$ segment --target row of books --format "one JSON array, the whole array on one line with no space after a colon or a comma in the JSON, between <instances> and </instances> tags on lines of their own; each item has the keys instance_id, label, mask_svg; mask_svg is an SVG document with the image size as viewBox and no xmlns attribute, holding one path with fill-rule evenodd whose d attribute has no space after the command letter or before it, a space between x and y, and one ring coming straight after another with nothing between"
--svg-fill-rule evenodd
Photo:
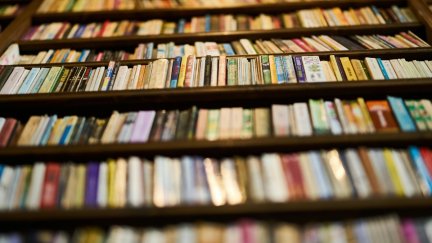
<instances>
[{"instance_id":1,"label":"row of books","mask_svg":"<svg viewBox=\"0 0 432 243\"><path fill-rule=\"evenodd\" d=\"M129 90L221 86L261 85L345 81L372 80L390 80L412 78L432 78L432 61L408 61L401 59L383 60L379 58L351 59L347 57L336 57L331 55L329 61L320 60L319 56L285 56L263 55L252 57L199 57L191 56L172 59L160 59L142 64L133 65L132 67L111 61L108 66L76 66L72 67L64 66L44 67L0 66L0 94L20 94L43 93L96 91Z\"/></svg>"},{"instance_id":2,"label":"row of books","mask_svg":"<svg viewBox=\"0 0 432 243\"><path fill-rule=\"evenodd\" d=\"M12 5L1 5L0 8L0 16L7 16L16 15L18 13L21 8L19 4L14 4Z\"/></svg>"},{"instance_id":3,"label":"row of books","mask_svg":"<svg viewBox=\"0 0 432 243\"><path fill-rule=\"evenodd\" d=\"M278 3L291 2L295 2L310 1L308 0L140 0L142 7L147 8L165 8L184 7L188 7L193 8L205 6L206 7L212 6L213 7L218 6L216 7L243 6L246 4L250 5L253 4L267 4Z\"/></svg>"},{"instance_id":4,"label":"row of books","mask_svg":"<svg viewBox=\"0 0 432 243\"><path fill-rule=\"evenodd\" d=\"M404 100L400 98L388 96L388 100L375 100L365 101L361 98L354 100L345 100L335 99L334 101L314 100L287 105L283 104L273 105L269 108L243 108L239 107L215 109L199 109L195 107L184 110L168 110L129 112L121 113L114 111L110 118L102 118L73 116L57 117L57 115L31 116L24 126L14 118L0 118L0 146L34 146L83 144L138 143L161 141L186 140L194 140L247 139L274 136L278 137L295 136L309 136L327 134L339 135L344 134L364 134L378 132L404 132L427 131L432 130L432 105L430 100Z\"/></svg>"},{"instance_id":5,"label":"row of books","mask_svg":"<svg viewBox=\"0 0 432 243\"><path fill-rule=\"evenodd\" d=\"M89 1L83 0L44 0L42 4L39 7L37 11L39 13L75 12L90 11L116 10L130 10L136 7L134 0L122 0L118 1L104 0L93 0Z\"/></svg>"},{"instance_id":6,"label":"row of books","mask_svg":"<svg viewBox=\"0 0 432 243\"><path fill-rule=\"evenodd\" d=\"M173 42L156 44L152 42L140 44L136 47L134 52L130 53L124 50L116 51L107 50L101 51L87 49L79 50L75 50L68 48L53 50L41 51L35 55L20 55L18 45L14 44L9 47L11 50L7 51L0 59L1 60L11 59L12 61L8 63L2 62L4 64L27 64L81 62L100 61L145 59L170 58L193 55L200 57L208 55L214 56L227 55L227 56L236 55L270 54L287 53L316 52L373 49L404 48L409 48L430 47L430 45L412 32L408 31L393 36L385 35L357 35L348 37L323 35L290 39L253 40L245 39L241 39L228 43L206 42L196 42L192 45L188 44L177 45ZM18 57L14 59L8 58L4 55L13 55ZM10 54L11 51L18 52L18 54Z\"/></svg>"},{"instance_id":7,"label":"row of books","mask_svg":"<svg viewBox=\"0 0 432 243\"><path fill-rule=\"evenodd\" d=\"M70 209L85 208L166 207L186 205L212 205L216 206L266 202L279 203L300 200L319 200L380 197L386 196L409 197L431 196L432 192L432 150L425 148L411 147L407 150L399 149L369 149L365 148L340 150L336 149L285 154L267 153L260 156L236 157L218 159L195 156L184 156L180 158L157 156L151 161L137 157L110 159L102 162L76 163L37 162L33 165L14 166L0 165L0 210L17 210L21 209L34 210L52 208Z\"/></svg>"},{"instance_id":8,"label":"row of books","mask_svg":"<svg viewBox=\"0 0 432 243\"><path fill-rule=\"evenodd\" d=\"M385 10L374 7L367 7L356 10L349 10L355 14L351 18L355 17L358 21L346 20L341 9L337 8L326 10L319 9L305 10L301 10L296 13L284 14L277 16L273 16L262 14L257 16L237 15L209 15L198 17L192 17L190 21L181 18L178 22L170 22L158 19L143 21L128 21L130 20L116 21L95 22L84 24L74 24L66 22L54 22L31 27L23 36L21 40L41 40L60 39L83 38L108 37L138 35L153 35L183 33L195 33L219 31L267 30L275 29L299 27L319 27L334 26L357 25L397 23L405 23L417 21L408 8L401 8L395 6ZM389 14L385 20L381 15L385 13ZM389 15L395 17L389 19Z\"/></svg>"},{"instance_id":9,"label":"row of books","mask_svg":"<svg viewBox=\"0 0 432 243\"><path fill-rule=\"evenodd\" d=\"M64 243L79 243L90 242L94 243L111 242L121 242L136 243L140 242L151 243L171 242L184 243L229 243L233 242L278 243L298 243L331 242L345 243L352 242L407 243L426 243L432 241L432 219L400 219L395 215L385 216L347 221L321 222L311 222L303 225L279 221L260 221L249 219L241 219L234 222L223 223L219 222L179 223L162 227L113 226L108 229L96 227L83 227L76 229L72 232L43 230L24 233L10 233L0 234L5 243L41 242Z\"/></svg>"},{"instance_id":10,"label":"row of books","mask_svg":"<svg viewBox=\"0 0 432 243\"><path fill-rule=\"evenodd\" d=\"M106 10L130 10L138 7L147 8L162 8L185 7L219 6L239 6L239 4L253 4L266 3L289 2L295 2L292 0L222 0L151 0L143 0L137 1L141 4L135 4L136 1L130 0L113 1L105 0L93 0L89 2L84 0L45 0L38 9L38 13L48 13L71 12L103 11Z\"/></svg>"}]
</instances>

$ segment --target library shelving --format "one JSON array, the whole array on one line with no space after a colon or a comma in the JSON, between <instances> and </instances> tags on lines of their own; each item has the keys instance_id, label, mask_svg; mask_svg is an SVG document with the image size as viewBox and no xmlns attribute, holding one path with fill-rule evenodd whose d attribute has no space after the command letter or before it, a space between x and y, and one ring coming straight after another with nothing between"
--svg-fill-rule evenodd
<instances>
[{"instance_id":1,"label":"library shelving","mask_svg":"<svg viewBox=\"0 0 432 243\"><path fill-rule=\"evenodd\" d=\"M159 43L173 41L177 44L192 43L196 41L215 41L228 42L243 38L252 39L288 38L315 35L393 34L411 30L432 45L432 14L423 0L326 0L231 6L227 7L183 7L168 9L142 9L86 12L36 13L42 0L32 0L0 35L0 52L6 50L10 44L17 43L23 54L34 54L42 50L63 48L126 49L131 50L140 43L150 42ZM354 98L361 97L384 100L388 94L405 98L431 98L432 82L431 78L378 81L374 80L353 82L303 83L276 85L211 87L167 89L13 95L0 95L0 115L4 117L15 117L23 121L32 115L54 114L65 115L71 114L108 116L114 110L125 111L149 109L178 109L196 105L201 107L254 106L303 101L310 99ZM108 225L117 224L162 225L190 220L217 220L221 221L243 217L286 219L299 222L340 218L350 219L366 215L393 213L405 216L432 216L432 198L409 198L387 197L383 198L312 201L295 201L284 203L269 203L228 206L183 206L163 208L87 209L73 210L49 210L0 212L0 225L8 230L31 228L35 224L52 228L72 227L87 224ZM412 23L311 28L297 28L270 30L196 33L188 34L166 34L146 36L130 36L95 38L22 41L21 37L32 25L44 23L65 21L85 23L94 21L115 20L142 20L156 18L169 19L207 14L253 14L264 13L275 14L316 7L326 8L339 7L343 8L369 6L370 4L380 7L409 6L420 22ZM432 132L416 132L410 133L346 135L336 136L327 135L306 137L268 138L256 138L243 140L154 142L142 144L123 144L33 147L8 147L0 149L0 164L27 164L36 161L87 161L120 156L152 156L156 155L177 156L185 155L220 156L246 155L267 152L283 152L333 148L346 148L360 146L371 146L404 148L411 145L428 146L432 144ZM292 55L325 57L332 55L359 58L369 57L419 59L431 58L432 47L403 49L359 50L324 52L292 53ZM20 65L27 68L61 66L107 66L108 62L30 64ZM145 64L152 60L118 61L122 65Z\"/></svg>"}]
</instances>

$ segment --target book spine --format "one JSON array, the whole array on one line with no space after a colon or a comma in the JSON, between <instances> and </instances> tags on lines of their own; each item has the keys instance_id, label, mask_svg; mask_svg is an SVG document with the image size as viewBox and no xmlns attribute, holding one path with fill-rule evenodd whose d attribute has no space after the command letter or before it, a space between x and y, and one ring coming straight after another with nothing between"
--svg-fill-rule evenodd
<instances>
[{"instance_id":1,"label":"book spine","mask_svg":"<svg viewBox=\"0 0 432 243\"><path fill-rule=\"evenodd\" d=\"M297 80L299 83L303 83L306 82L306 77L305 72L302 61L302 57L298 56L294 56L294 64L296 72Z\"/></svg>"},{"instance_id":2,"label":"book spine","mask_svg":"<svg viewBox=\"0 0 432 243\"><path fill-rule=\"evenodd\" d=\"M211 82L211 75L212 67L211 69L212 64L212 60L210 55L208 55L205 57L205 61L204 78L204 86L210 86Z\"/></svg>"},{"instance_id":3,"label":"book spine","mask_svg":"<svg viewBox=\"0 0 432 243\"><path fill-rule=\"evenodd\" d=\"M416 127L406 107L402 98L389 96L388 99L389 103L401 129L405 132L414 132L416 131Z\"/></svg>"},{"instance_id":4,"label":"book spine","mask_svg":"<svg viewBox=\"0 0 432 243\"><path fill-rule=\"evenodd\" d=\"M178 79L181 65L182 59L181 57L176 57L174 61L172 71L170 83L170 88L176 88L177 86Z\"/></svg>"},{"instance_id":5,"label":"book spine","mask_svg":"<svg viewBox=\"0 0 432 243\"><path fill-rule=\"evenodd\" d=\"M88 164L86 180L86 184L85 189L86 187L85 194L85 205L89 207L96 207L97 205L97 199L98 191L97 193L99 178L98 179L99 173L99 163L98 163L93 162Z\"/></svg>"},{"instance_id":6,"label":"book spine","mask_svg":"<svg viewBox=\"0 0 432 243\"><path fill-rule=\"evenodd\" d=\"M377 61L380 69L384 77L384 79L388 80L389 79L390 79L388 74L382 61L381 58L376 58Z\"/></svg>"}]
</instances>

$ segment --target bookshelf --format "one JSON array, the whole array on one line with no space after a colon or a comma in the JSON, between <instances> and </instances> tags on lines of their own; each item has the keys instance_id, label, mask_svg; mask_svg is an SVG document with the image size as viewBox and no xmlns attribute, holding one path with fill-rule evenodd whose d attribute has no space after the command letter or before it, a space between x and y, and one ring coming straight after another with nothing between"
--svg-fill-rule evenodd
<instances>
[{"instance_id":1,"label":"bookshelf","mask_svg":"<svg viewBox=\"0 0 432 243\"><path fill-rule=\"evenodd\" d=\"M148 42L161 43L173 41L178 44L217 40L225 43L243 38L252 39L289 38L314 35L394 34L403 31L411 30L432 44L432 15L423 0L347 0L343 1L335 0L246 5L237 5L226 7L210 7L166 9L143 9L108 11L51 13L37 13L36 10L43 0L32 0L23 11L0 35L0 52L4 51L11 43L17 43L24 54L58 48L132 49L140 43ZM256 86L236 86L181 89L133 90L100 92L62 93L0 96L0 115L26 120L30 115L55 114L62 116L70 114L108 117L113 110L126 111L149 109L181 109L196 105L207 108L240 106L255 107L272 104L304 101L308 99L356 98L385 99L388 94L405 98L430 98L432 83L430 78L377 81L312 83ZM299 223L307 221L345 219L391 213L413 217L431 215L431 198L410 198L387 197L379 198L312 201L292 201L285 203L249 203L233 206L180 206L164 208L151 208L48 210L0 212L0 225L5 225L5 230L28 229L37 223L38 227L59 228L72 228L86 223L107 226L114 224L147 225L160 225L191 220L205 220L224 221L241 217L250 217L268 219L287 219ZM134 19L143 20L155 18L168 19L201 15L226 13L251 14L264 13L275 14L318 6L322 8L339 7L343 8L373 5L380 7L409 5L419 19L418 23L311 28L296 28L272 30L197 33L187 34L167 34L147 36L129 36L80 39L40 40L24 41L19 39L31 25L59 21L86 23L93 21ZM371 146L404 148L410 145L427 146L432 144L432 132L349 135L334 136L328 135L305 137L271 138L258 138L243 140L154 142L142 144L120 144L76 146L8 147L0 150L0 163L11 165L22 165L32 163L36 160L49 161L78 161L101 160L111 157L136 155L149 157L154 155L177 156L194 154L204 156L219 156L246 155L267 152L290 152L313 149L347 148L361 146ZM431 57L432 47L419 48L295 53L296 56L313 56L326 57L333 55L354 58L376 57L387 58L426 59ZM61 66L69 67L80 66L107 66L108 62L31 64L19 65L27 68ZM120 65L146 64L155 59L119 61Z\"/></svg>"},{"instance_id":2,"label":"bookshelf","mask_svg":"<svg viewBox=\"0 0 432 243\"><path fill-rule=\"evenodd\" d=\"M167 220L171 224L184 221L195 221L204 219L217 222L225 222L233 218L245 217L264 218L271 218L295 220L295 222L306 222L311 220L335 220L347 218L354 218L394 213L411 216L421 216L430 213L430 205L432 200L423 198L413 199L389 198L360 199L344 200L312 201L295 201L287 203L250 204L217 207L211 206L204 206L133 209L115 209L97 210L93 209L75 210L51 210L28 212L10 212L2 214L1 223L5 223L5 229L26 229L37 224L39 228L47 227L56 229L61 228L69 229L84 224L93 224L105 227L110 225L112 221L121 224L155 227L165 225Z\"/></svg>"}]
</instances>

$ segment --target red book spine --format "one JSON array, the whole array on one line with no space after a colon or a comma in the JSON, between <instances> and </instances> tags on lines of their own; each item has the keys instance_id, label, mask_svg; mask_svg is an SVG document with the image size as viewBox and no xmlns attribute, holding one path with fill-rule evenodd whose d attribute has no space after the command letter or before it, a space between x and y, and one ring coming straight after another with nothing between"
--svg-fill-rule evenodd
<instances>
[{"instance_id":1,"label":"red book spine","mask_svg":"<svg viewBox=\"0 0 432 243\"><path fill-rule=\"evenodd\" d=\"M55 36L54 39L61 39L61 38L66 30L68 26L69 28L70 24L69 24L65 22L65 23L62 24L62 26Z\"/></svg>"},{"instance_id":2,"label":"red book spine","mask_svg":"<svg viewBox=\"0 0 432 243\"><path fill-rule=\"evenodd\" d=\"M103 24L101 28L99 34L98 32L97 37L102 37L104 32L105 32L105 30L107 26L110 22L111 21L106 20Z\"/></svg>"},{"instance_id":3,"label":"red book spine","mask_svg":"<svg viewBox=\"0 0 432 243\"><path fill-rule=\"evenodd\" d=\"M296 38L291 40L301 48L307 52L313 52L317 50L315 50L304 42L303 40Z\"/></svg>"},{"instance_id":4,"label":"red book spine","mask_svg":"<svg viewBox=\"0 0 432 243\"><path fill-rule=\"evenodd\" d=\"M221 14L219 17L219 31L224 32L222 31L226 31L225 26L225 16Z\"/></svg>"},{"instance_id":5,"label":"red book spine","mask_svg":"<svg viewBox=\"0 0 432 243\"><path fill-rule=\"evenodd\" d=\"M0 132L0 147L4 147L8 145L8 143L13 133L17 123L17 120L12 118L7 118L3 127L1 131Z\"/></svg>"},{"instance_id":6,"label":"red book spine","mask_svg":"<svg viewBox=\"0 0 432 243\"><path fill-rule=\"evenodd\" d=\"M275 16L273 16L272 19L273 25L273 29L280 29L281 27L281 21L279 17Z\"/></svg>"},{"instance_id":7,"label":"red book spine","mask_svg":"<svg viewBox=\"0 0 432 243\"><path fill-rule=\"evenodd\" d=\"M58 188L60 177L60 171L61 169L60 164L54 163L49 163L47 166L46 172L44 180L42 195L41 203L41 207L44 208L54 208L56 204L57 196L58 192Z\"/></svg>"},{"instance_id":8,"label":"red book spine","mask_svg":"<svg viewBox=\"0 0 432 243\"><path fill-rule=\"evenodd\" d=\"M432 151L427 148L423 147L421 148L420 149L420 153L424 161L430 175L432 175Z\"/></svg>"},{"instance_id":9,"label":"red book spine","mask_svg":"<svg viewBox=\"0 0 432 243\"><path fill-rule=\"evenodd\" d=\"M282 157L282 161L284 170L287 180L288 187L290 191L290 194L294 196L291 198L298 199L303 199L306 197L305 194L303 178L301 171L301 168L300 168L298 155L283 155Z\"/></svg>"}]
</instances>

